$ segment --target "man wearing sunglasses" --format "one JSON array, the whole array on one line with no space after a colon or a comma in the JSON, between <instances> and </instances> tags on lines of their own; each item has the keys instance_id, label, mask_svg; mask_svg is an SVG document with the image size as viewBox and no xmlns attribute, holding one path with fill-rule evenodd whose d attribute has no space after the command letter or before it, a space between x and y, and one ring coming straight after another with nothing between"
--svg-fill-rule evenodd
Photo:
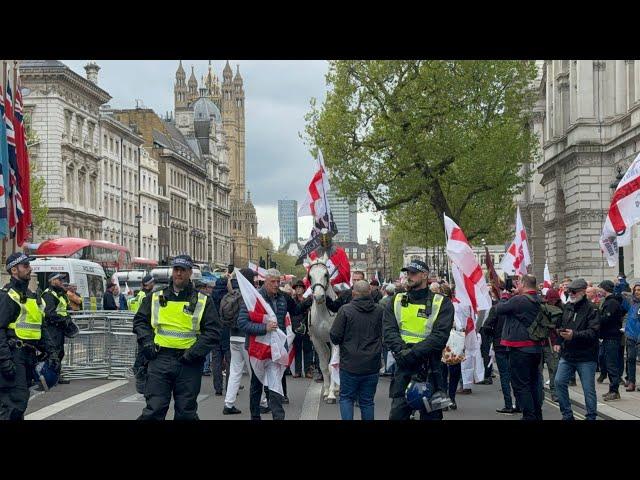
<instances>
[{"instance_id":1,"label":"man wearing sunglasses","mask_svg":"<svg viewBox=\"0 0 640 480\"><path fill-rule=\"evenodd\" d=\"M558 335L554 347L554 352L561 353L555 380L555 387L563 420L574 420L568 390L569 380L577 370L583 389L586 407L586 420L595 420L597 413L597 399L595 387L595 378L599 344L598 340L600 325L596 310L586 296L587 282L583 279L576 279L569 284L567 289L569 296L558 330Z\"/></svg>"}]
</instances>

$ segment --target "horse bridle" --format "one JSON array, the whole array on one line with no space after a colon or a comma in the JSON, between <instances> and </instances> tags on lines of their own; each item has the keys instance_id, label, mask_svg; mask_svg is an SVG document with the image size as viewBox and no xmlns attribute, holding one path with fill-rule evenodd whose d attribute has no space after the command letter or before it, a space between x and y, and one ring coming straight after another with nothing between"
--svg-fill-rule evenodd
<instances>
[{"instance_id":1,"label":"horse bridle","mask_svg":"<svg viewBox=\"0 0 640 480\"><path fill-rule=\"evenodd\" d=\"M328 267L324 264L319 262L315 262L317 263L312 264L309 269L309 273L307 275L308 279L311 280L310 275L311 268L312 268L317 265L321 266L325 269L326 273L325 274L327 282L327 285L329 284L329 272ZM327 286L321 284L320 283L316 283L312 285L311 286L311 292L313 292L316 286L318 286L322 287L326 295Z\"/></svg>"}]
</instances>

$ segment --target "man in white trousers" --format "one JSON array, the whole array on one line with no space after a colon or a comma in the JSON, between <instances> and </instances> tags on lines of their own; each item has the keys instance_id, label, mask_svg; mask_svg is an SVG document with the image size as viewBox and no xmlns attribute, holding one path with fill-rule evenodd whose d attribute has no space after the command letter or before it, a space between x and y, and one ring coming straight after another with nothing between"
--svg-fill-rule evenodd
<instances>
[{"instance_id":1,"label":"man in white trousers","mask_svg":"<svg viewBox=\"0 0 640 480\"><path fill-rule=\"evenodd\" d=\"M243 412L235 406L238 390L242 388L241 383L242 376L245 370L250 374L250 362L248 352L245 348L245 333L237 327L237 316L239 312L239 303L235 309L227 302L223 300L220 313L222 317L229 316L235 316L232 324L230 328L230 341L231 359L229 371L229 378L225 397L223 413L225 415L241 414ZM235 302L243 302L236 278L234 278L230 280L230 286L233 291L228 294ZM249 268L241 269L242 275L253 284L255 272ZM262 414L270 411L267 405L266 397L263 392L260 409Z\"/></svg>"}]
</instances>

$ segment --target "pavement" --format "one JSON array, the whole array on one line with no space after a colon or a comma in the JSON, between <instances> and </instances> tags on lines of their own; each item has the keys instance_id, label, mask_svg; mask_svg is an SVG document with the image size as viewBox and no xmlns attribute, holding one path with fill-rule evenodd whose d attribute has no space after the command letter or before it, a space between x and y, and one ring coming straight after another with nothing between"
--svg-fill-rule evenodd
<instances>
[{"instance_id":1,"label":"pavement","mask_svg":"<svg viewBox=\"0 0 640 480\"><path fill-rule=\"evenodd\" d=\"M59 385L47 392L33 392L26 415L27 420L135 420L145 405L144 398L135 392L134 380L73 380L69 385ZM340 420L338 404L325 404L320 397L321 384L309 379L287 377L289 404L284 405L287 420ZM458 410L444 412L445 420L520 420L520 415L509 416L498 414L494 410L503 406L499 382L496 378L493 385L475 385L471 395L457 395ZM243 412L238 415L223 415L224 397L214 395L211 377L203 376L198 413L201 420L249 420L249 376L245 375L241 381L245 388L240 391L235 405ZM388 397L390 377L380 377L375 399L375 420L388 420L391 401ZM561 416L557 405L547 400L543 406L543 419L548 420L559 420ZM579 406L576 410L576 418L583 419L583 410ZM173 419L173 403L166 418ZM262 415L263 420L271 420L271 414ZM360 419L359 409L355 408L355 418Z\"/></svg>"},{"instance_id":2,"label":"pavement","mask_svg":"<svg viewBox=\"0 0 640 480\"><path fill-rule=\"evenodd\" d=\"M640 420L640 392L626 392L623 382L619 388L621 400L608 401L606 402L602 400L602 396L609 391L609 382L607 378L602 384L596 382L597 410L598 417L607 420ZM576 386L569 386L569 394L572 404L584 410L585 406L584 395L578 374L576 376ZM544 374L545 382L549 380L548 371L545 366ZM545 393L550 394L549 386L545 384ZM599 376L599 372L595 375Z\"/></svg>"}]
</instances>

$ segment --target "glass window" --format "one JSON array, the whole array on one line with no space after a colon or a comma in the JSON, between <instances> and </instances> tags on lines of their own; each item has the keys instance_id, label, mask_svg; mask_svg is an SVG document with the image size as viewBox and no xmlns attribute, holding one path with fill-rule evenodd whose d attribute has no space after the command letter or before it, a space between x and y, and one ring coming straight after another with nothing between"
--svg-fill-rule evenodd
<instances>
[{"instance_id":1,"label":"glass window","mask_svg":"<svg viewBox=\"0 0 640 480\"><path fill-rule=\"evenodd\" d=\"M89 275L88 273L87 277L88 291L90 297L96 297L99 303L102 301L102 297L104 293L103 277L96 275Z\"/></svg>"}]
</instances>

